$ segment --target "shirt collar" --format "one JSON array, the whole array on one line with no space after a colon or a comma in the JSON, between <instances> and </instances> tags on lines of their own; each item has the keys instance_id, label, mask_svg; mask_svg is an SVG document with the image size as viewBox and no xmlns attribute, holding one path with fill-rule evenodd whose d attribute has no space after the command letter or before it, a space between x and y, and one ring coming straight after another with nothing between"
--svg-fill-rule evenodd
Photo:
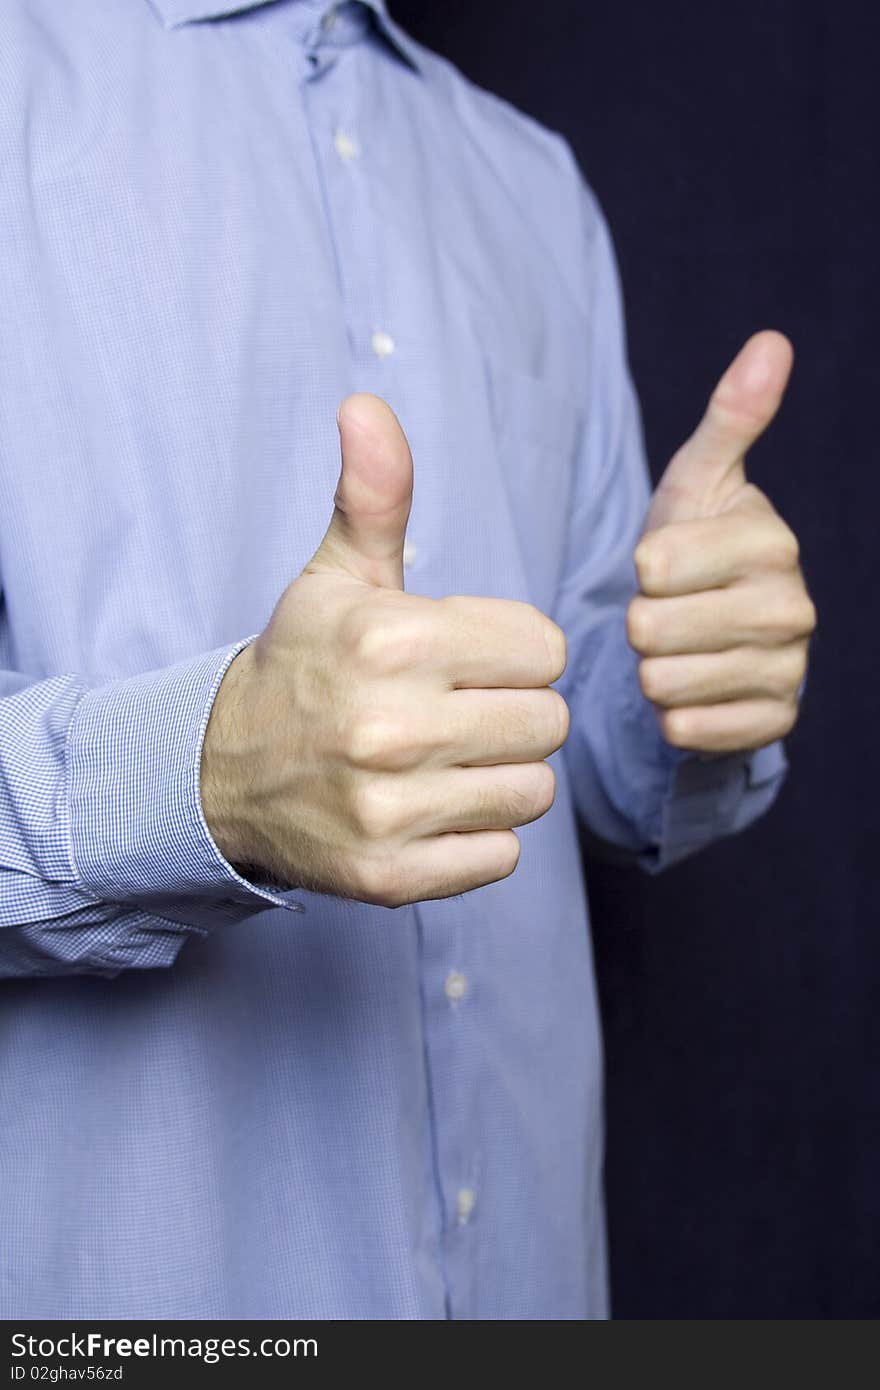
<instances>
[{"instance_id":1,"label":"shirt collar","mask_svg":"<svg viewBox=\"0 0 880 1390\"><path fill-rule=\"evenodd\" d=\"M223 17L275 2L277 0L149 0L167 29L195 21ZM407 63L420 73L424 71L424 62L416 44L391 18L387 10L386 0L361 0L374 14L378 28ZM331 8L331 0L326 7Z\"/></svg>"}]
</instances>

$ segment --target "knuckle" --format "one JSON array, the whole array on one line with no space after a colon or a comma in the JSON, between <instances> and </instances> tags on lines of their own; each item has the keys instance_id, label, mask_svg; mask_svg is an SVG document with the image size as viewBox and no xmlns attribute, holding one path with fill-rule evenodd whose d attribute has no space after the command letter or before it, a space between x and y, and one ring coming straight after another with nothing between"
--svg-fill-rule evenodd
<instances>
[{"instance_id":1,"label":"knuckle","mask_svg":"<svg viewBox=\"0 0 880 1390\"><path fill-rule=\"evenodd\" d=\"M570 710L565 698L556 691L547 692L551 701L551 710L549 734L551 746L554 751L559 748L566 742L570 729Z\"/></svg>"},{"instance_id":2,"label":"knuckle","mask_svg":"<svg viewBox=\"0 0 880 1390\"><path fill-rule=\"evenodd\" d=\"M356 663L363 670L370 672L381 671L385 668L389 645L388 625L369 619L363 625L354 644L353 652Z\"/></svg>"},{"instance_id":3,"label":"knuckle","mask_svg":"<svg viewBox=\"0 0 880 1390\"><path fill-rule=\"evenodd\" d=\"M348 760L355 766L367 769L377 769L386 765L394 740L394 728L384 716L372 714L355 717L350 723L344 733L342 742Z\"/></svg>"},{"instance_id":4,"label":"knuckle","mask_svg":"<svg viewBox=\"0 0 880 1390\"><path fill-rule=\"evenodd\" d=\"M651 702L662 703L666 692L663 676L663 668L658 660L644 659L638 665L638 676L640 687L644 696Z\"/></svg>"},{"instance_id":5,"label":"knuckle","mask_svg":"<svg viewBox=\"0 0 880 1390\"><path fill-rule=\"evenodd\" d=\"M400 816L397 795L384 778L372 778L362 782L351 794L351 814L356 831L362 838L372 842L382 842L392 837L399 827Z\"/></svg>"},{"instance_id":6,"label":"knuckle","mask_svg":"<svg viewBox=\"0 0 880 1390\"><path fill-rule=\"evenodd\" d=\"M806 594L803 606L803 635L808 637L816 630L818 619L818 615L815 602Z\"/></svg>"},{"instance_id":7,"label":"knuckle","mask_svg":"<svg viewBox=\"0 0 880 1390\"><path fill-rule=\"evenodd\" d=\"M653 534L640 540L634 552L634 562L640 587L644 590L651 590L661 588L667 582L670 569L670 558L667 547L659 537Z\"/></svg>"},{"instance_id":8,"label":"knuckle","mask_svg":"<svg viewBox=\"0 0 880 1390\"><path fill-rule=\"evenodd\" d=\"M630 603L627 609L626 620L626 627L627 635L630 645L638 652L646 652L650 650L653 639L652 629L653 625L650 615L647 602L643 599L637 596Z\"/></svg>"},{"instance_id":9,"label":"knuckle","mask_svg":"<svg viewBox=\"0 0 880 1390\"><path fill-rule=\"evenodd\" d=\"M546 674L547 679L544 683L548 684L560 678L565 669L567 658L567 643L564 631L534 604L529 602L519 602L517 606L525 625L524 630L531 636L533 641L541 644L546 657L542 674Z\"/></svg>"},{"instance_id":10,"label":"knuckle","mask_svg":"<svg viewBox=\"0 0 880 1390\"><path fill-rule=\"evenodd\" d=\"M361 857L353 867L352 874L354 893L358 900L374 905L392 908L399 907L408 901L404 883L401 875L390 858Z\"/></svg>"},{"instance_id":11,"label":"knuckle","mask_svg":"<svg viewBox=\"0 0 880 1390\"><path fill-rule=\"evenodd\" d=\"M777 608L772 626L788 640L794 640L812 632L815 624L815 611L811 600L804 594L781 601Z\"/></svg>"},{"instance_id":12,"label":"knuckle","mask_svg":"<svg viewBox=\"0 0 880 1390\"><path fill-rule=\"evenodd\" d=\"M790 700L785 703L780 719L779 730L779 737L787 735L792 731L797 721L799 711L796 700Z\"/></svg>"},{"instance_id":13,"label":"knuckle","mask_svg":"<svg viewBox=\"0 0 880 1390\"><path fill-rule=\"evenodd\" d=\"M692 745L694 734L694 727L692 715L688 709L674 709L664 711L660 717L660 725L663 736L670 745L679 748L686 748Z\"/></svg>"},{"instance_id":14,"label":"knuckle","mask_svg":"<svg viewBox=\"0 0 880 1390\"><path fill-rule=\"evenodd\" d=\"M350 765L365 771L402 771L412 766L422 756L424 745L424 732L408 710L404 708L389 712L362 714L354 716L344 729L341 741L343 753Z\"/></svg>"},{"instance_id":15,"label":"knuckle","mask_svg":"<svg viewBox=\"0 0 880 1390\"><path fill-rule=\"evenodd\" d=\"M418 626L407 617L397 612L388 605L378 609L370 608L360 612L354 609L342 638L347 642L357 668L371 675L394 675L411 665L417 650L419 638Z\"/></svg>"},{"instance_id":16,"label":"knuckle","mask_svg":"<svg viewBox=\"0 0 880 1390\"><path fill-rule=\"evenodd\" d=\"M498 849L495 853L492 869L495 879L501 879L510 876L518 866L521 850L521 845L518 837L513 830L502 833L499 837Z\"/></svg>"},{"instance_id":17,"label":"knuckle","mask_svg":"<svg viewBox=\"0 0 880 1390\"><path fill-rule=\"evenodd\" d=\"M554 803L556 791L556 775L554 769L546 761L537 765L533 795L534 799L533 805L534 819L547 813Z\"/></svg>"},{"instance_id":18,"label":"knuckle","mask_svg":"<svg viewBox=\"0 0 880 1390\"><path fill-rule=\"evenodd\" d=\"M772 529L772 535L768 537L774 559L780 569L793 569L798 566L800 559L800 545L797 537L788 525L779 518Z\"/></svg>"},{"instance_id":19,"label":"knuckle","mask_svg":"<svg viewBox=\"0 0 880 1390\"><path fill-rule=\"evenodd\" d=\"M537 819L549 810L555 798L556 778L553 769L546 763L537 763L522 769L517 780L507 783L504 793L506 819L512 824L525 824Z\"/></svg>"},{"instance_id":20,"label":"knuckle","mask_svg":"<svg viewBox=\"0 0 880 1390\"><path fill-rule=\"evenodd\" d=\"M798 644L786 651L784 660L780 664L772 684L773 693L779 698L785 699L790 698L797 691L806 672L806 652L804 646Z\"/></svg>"},{"instance_id":21,"label":"knuckle","mask_svg":"<svg viewBox=\"0 0 880 1390\"><path fill-rule=\"evenodd\" d=\"M540 614L542 622L542 628L546 645L550 672L548 684L559 679L565 671L567 660L567 639L563 630L558 624Z\"/></svg>"}]
</instances>

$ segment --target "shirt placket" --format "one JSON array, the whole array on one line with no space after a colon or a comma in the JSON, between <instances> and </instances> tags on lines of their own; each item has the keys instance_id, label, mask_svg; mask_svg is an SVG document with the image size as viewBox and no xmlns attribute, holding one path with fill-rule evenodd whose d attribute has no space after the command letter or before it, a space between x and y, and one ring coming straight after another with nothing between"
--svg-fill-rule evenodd
<instances>
[{"instance_id":1,"label":"shirt placket","mask_svg":"<svg viewBox=\"0 0 880 1390\"><path fill-rule=\"evenodd\" d=\"M371 176L371 157L383 131L369 123L369 101L344 54L347 26L358 24L358 36L363 37L362 18L345 5L318 13L303 39L304 65L303 99L336 267L349 344L351 389L369 391L394 400L407 363L407 343L395 321L394 294L380 249L382 230L381 200ZM418 932L425 1062L433 1171L442 1232L442 1254L450 1316L467 1317L474 1274L470 1246L479 1211L480 1160L476 1104L479 1040L474 1014L478 998L466 944L473 929L467 901L454 899L422 904L409 910ZM418 563L418 542L410 533L403 553L407 571ZM391 927L405 931L409 923L401 916Z\"/></svg>"}]
</instances>

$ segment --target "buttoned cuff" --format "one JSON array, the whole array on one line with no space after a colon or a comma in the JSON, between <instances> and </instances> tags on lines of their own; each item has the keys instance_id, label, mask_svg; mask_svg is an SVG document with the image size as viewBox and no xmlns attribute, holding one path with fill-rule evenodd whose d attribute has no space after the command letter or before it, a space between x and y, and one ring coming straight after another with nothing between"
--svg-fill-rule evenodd
<instances>
[{"instance_id":1,"label":"buttoned cuff","mask_svg":"<svg viewBox=\"0 0 880 1390\"><path fill-rule=\"evenodd\" d=\"M69 821L71 858L82 890L105 901L136 905L146 912L201 932L223 921L238 921L272 907L302 912L302 906L284 892L243 878L225 858L212 837L203 812L200 791L201 752L212 704L228 666L253 637L169 667L112 682L85 693L70 726L67 744L65 796Z\"/></svg>"}]
</instances>

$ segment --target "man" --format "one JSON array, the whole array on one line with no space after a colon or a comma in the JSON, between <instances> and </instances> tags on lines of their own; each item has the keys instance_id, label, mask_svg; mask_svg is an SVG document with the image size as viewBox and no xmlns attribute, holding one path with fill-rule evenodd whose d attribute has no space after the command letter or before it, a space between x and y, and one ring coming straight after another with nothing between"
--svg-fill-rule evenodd
<instances>
[{"instance_id":1,"label":"man","mask_svg":"<svg viewBox=\"0 0 880 1390\"><path fill-rule=\"evenodd\" d=\"M814 620L791 533L743 471L744 452L777 410L791 363L787 340L766 332L747 343L650 500L609 231L564 142L469 82L394 26L380 0L329 7L325 0L13 0L1 17L3 236L0 816L2 1017L2 1314L7 1317L585 1318L607 1315L601 1191L600 1043L575 819L652 872L753 821L777 794Z\"/></svg>"}]
</instances>

